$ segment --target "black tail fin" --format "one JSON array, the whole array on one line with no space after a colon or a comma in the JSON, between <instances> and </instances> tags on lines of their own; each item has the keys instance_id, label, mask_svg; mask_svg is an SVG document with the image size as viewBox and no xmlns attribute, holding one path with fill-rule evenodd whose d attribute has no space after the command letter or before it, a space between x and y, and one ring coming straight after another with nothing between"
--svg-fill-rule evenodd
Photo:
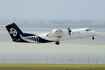
<instances>
[{"instance_id":1,"label":"black tail fin","mask_svg":"<svg viewBox=\"0 0 105 70\"><path fill-rule=\"evenodd\" d=\"M17 41L21 40L20 34L21 35L23 35L23 33L18 27L15 23L13 23L8 25L7 24L6 28L10 35L13 41Z\"/></svg>"}]
</instances>

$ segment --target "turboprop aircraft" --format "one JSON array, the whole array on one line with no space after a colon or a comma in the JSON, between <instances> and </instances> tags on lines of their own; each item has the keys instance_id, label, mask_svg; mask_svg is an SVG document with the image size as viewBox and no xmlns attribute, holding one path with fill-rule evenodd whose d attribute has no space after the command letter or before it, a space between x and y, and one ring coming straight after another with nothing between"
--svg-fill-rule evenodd
<instances>
[{"instance_id":1,"label":"turboprop aircraft","mask_svg":"<svg viewBox=\"0 0 105 70\"><path fill-rule=\"evenodd\" d=\"M67 28L67 30L55 29L54 29L50 32L42 34L36 35L37 34L24 33L21 31L15 23L11 23L13 24L8 24L6 27L6 28L9 33L11 37L14 42L18 42L33 43L38 43L36 44L42 43L55 42L56 45L59 45L61 43L59 41L67 40L72 39L81 38L88 37L92 37L93 41L95 39L94 36L98 34L97 32L89 28L85 28L75 29L71 30L69 25Z\"/></svg>"}]
</instances>

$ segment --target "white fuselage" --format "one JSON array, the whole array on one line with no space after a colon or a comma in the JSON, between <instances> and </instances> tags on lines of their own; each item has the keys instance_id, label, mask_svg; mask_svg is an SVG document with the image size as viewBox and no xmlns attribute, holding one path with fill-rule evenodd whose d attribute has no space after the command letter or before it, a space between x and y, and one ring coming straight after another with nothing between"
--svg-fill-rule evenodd
<instances>
[{"instance_id":1,"label":"white fuselage","mask_svg":"<svg viewBox=\"0 0 105 70\"><path fill-rule=\"evenodd\" d=\"M79 29L76 29L72 30L71 34L70 36L68 30L62 30L62 33L54 34L53 33L53 32L42 34L37 35L47 40L56 41L57 41L59 37L59 41L72 39L81 38L87 37L94 36L98 34L96 31L92 30L91 30L88 28L83 28ZM87 29L88 29L88 30L87 31ZM47 35L48 35L48 36L47 37Z\"/></svg>"}]
</instances>

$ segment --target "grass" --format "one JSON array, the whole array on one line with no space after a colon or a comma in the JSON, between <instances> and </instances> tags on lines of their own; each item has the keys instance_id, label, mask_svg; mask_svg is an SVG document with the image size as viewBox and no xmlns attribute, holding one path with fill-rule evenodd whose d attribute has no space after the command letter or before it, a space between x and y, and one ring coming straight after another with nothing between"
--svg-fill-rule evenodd
<instances>
[{"instance_id":1,"label":"grass","mask_svg":"<svg viewBox=\"0 0 105 70\"><path fill-rule=\"evenodd\" d=\"M105 70L105 65L103 64L0 64L0 69L94 69L101 70Z\"/></svg>"}]
</instances>

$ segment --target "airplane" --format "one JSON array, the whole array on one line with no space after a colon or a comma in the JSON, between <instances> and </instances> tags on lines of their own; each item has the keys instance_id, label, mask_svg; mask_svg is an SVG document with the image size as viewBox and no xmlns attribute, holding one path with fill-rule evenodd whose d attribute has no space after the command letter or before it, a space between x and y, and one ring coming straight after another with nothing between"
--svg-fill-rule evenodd
<instances>
[{"instance_id":1,"label":"airplane","mask_svg":"<svg viewBox=\"0 0 105 70\"><path fill-rule=\"evenodd\" d=\"M10 23L12 24L8 24L6 27L7 30L11 37L14 42L18 42L31 43L38 43L36 44L42 43L55 42L56 45L59 45L61 43L59 41L67 40L72 39L82 38L87 37L92 37L93 41L95 39L94 36L99 34L98 33L98 32L95 31L89 28L85 28L75 29L71 30L69 25L67 28L67 30L55 29L54 29L50 32L42 34L38 34L37 36L37 34L23 33L15 23Z\"/></svg>"}]
</instances>

